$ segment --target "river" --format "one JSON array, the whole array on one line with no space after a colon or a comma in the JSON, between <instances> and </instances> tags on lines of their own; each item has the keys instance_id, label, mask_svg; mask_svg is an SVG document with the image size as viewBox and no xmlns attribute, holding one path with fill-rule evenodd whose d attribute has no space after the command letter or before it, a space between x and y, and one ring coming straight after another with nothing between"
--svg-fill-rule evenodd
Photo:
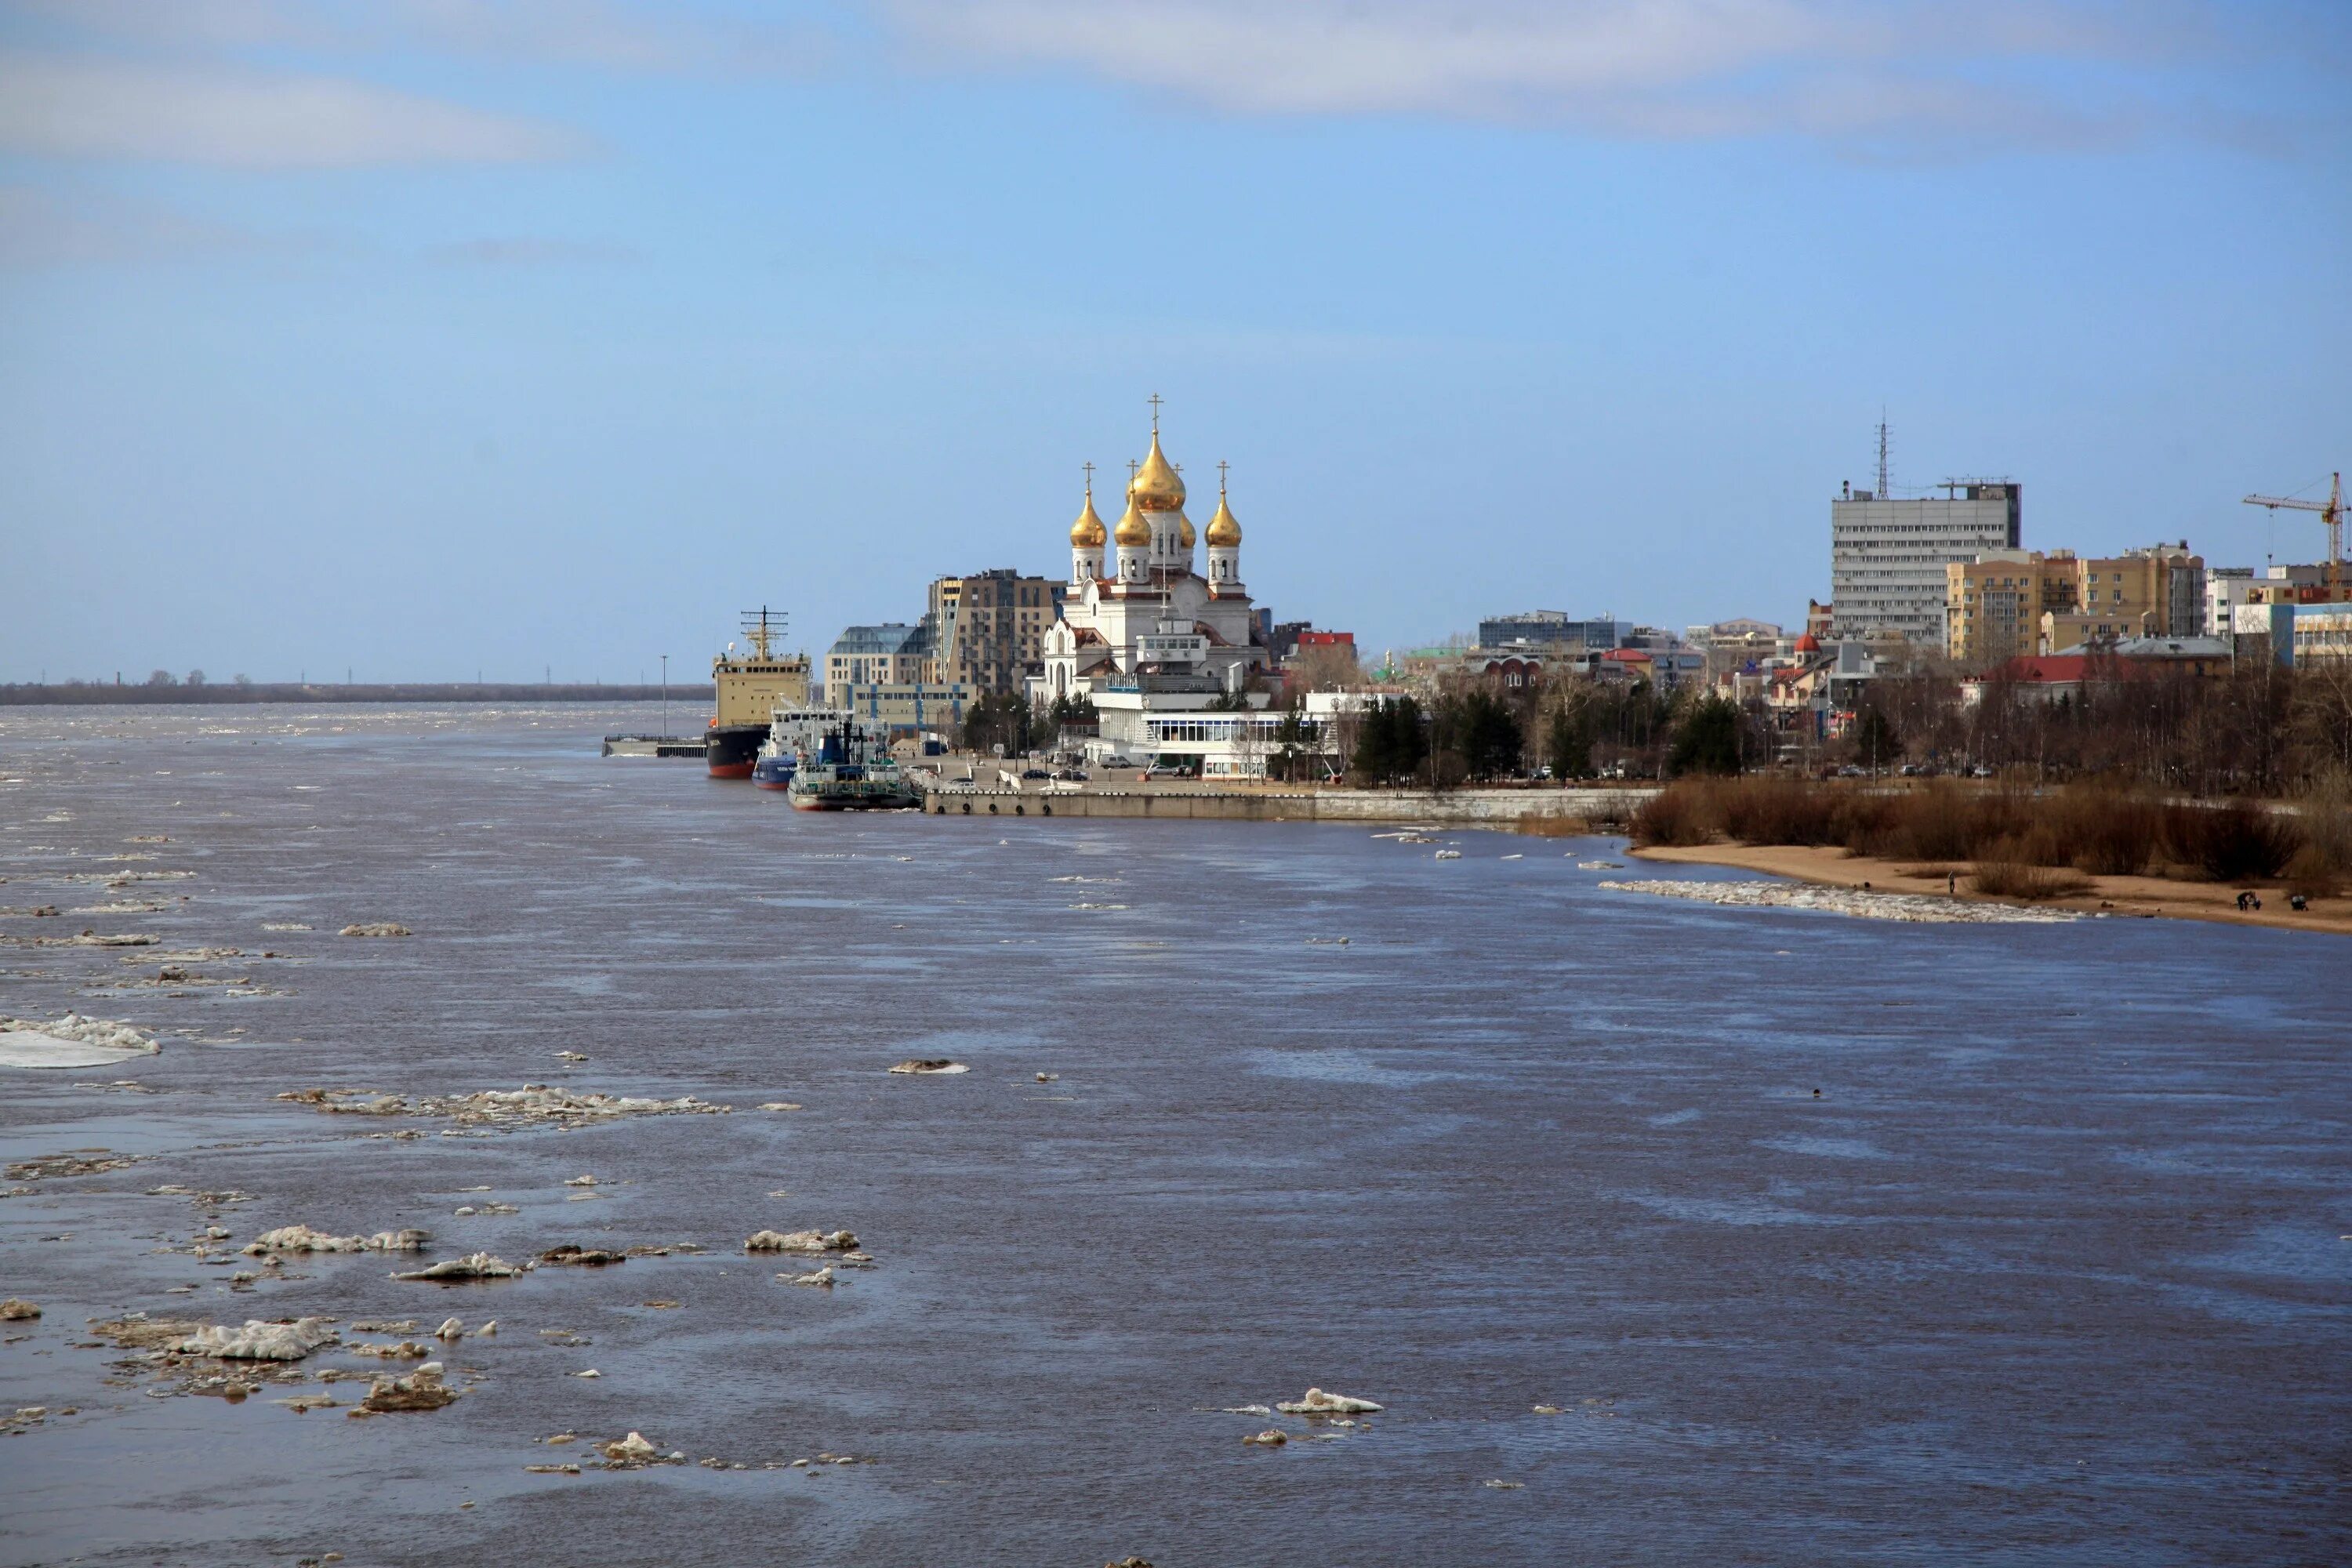
<instances>
[{"instance_id":1,"label":"river","mask_svg":"<svg viewBox=\"0 0 2352 1568\"><path fill-rule=\"evenodd\" d=\"M0 1289L43 1310L0 1327L0 1412L40 1406L0 1436L0 1563L673 1563L1213 1564L2331 1563L2352 1557L2352 942L2161 920L1922 926L1604 890L1622 843L1451 831L1415 845L1357 826L813 816L684 763L598 757L601 732L651 728L651 710L261 708L0 710L0 901L5 935L152 934L153 949L0 946L0 1016L123 1019L159 1037L161 1054L100 1069L0 1070L0 1156L135 1159L135 1164L0 1184ZM215 1323L323 1315L344 1337L242 1402L204 1396L86 1331L130 1311ZM528 1085L731 1106L567 1129L467 1127L446 1115L344 1116L274 1097L318 1088L443 1097ZM349 1353L359 1321L499 1326L432 1349L462 1396L443 1409L351 1418L367 1382L319 1383L323 1370L406 1371ZM232 1250L274 1226L432 1232L422 1256L196 1257L213 1223ZM391 1279L392 1271L482 1249L519 1263L561 1243L672 1251L454 1287ZM753 1231L849 1228L874 1261L822 1288L786 1282L824 1260L744 1254ZM1258 1412L1313 1386L1382 1405L1351 1424ZM635 1431L687 1462L606 1471L589 1445ZM906 1058L953 1058L964 1074L891 1075ZM276 1401L309 1391L344 1402L304 1414ZM338 936L383 921L412 936Z\"/></svg>"}]
</instances>

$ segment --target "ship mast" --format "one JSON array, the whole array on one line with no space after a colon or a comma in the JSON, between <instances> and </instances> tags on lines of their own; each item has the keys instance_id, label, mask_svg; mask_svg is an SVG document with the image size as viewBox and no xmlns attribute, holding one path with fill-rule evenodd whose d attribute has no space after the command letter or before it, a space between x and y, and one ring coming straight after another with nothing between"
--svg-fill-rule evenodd
<instances>
[{"instance_id":1,"label":"ship mast","mask_svg":"<svg viewBox=\"0 0 2352 1568\"><path fill-rule=\"evenodd\" d=\"M771 650L772 638L782 637L788 618L784 612L772 612L765 606L757 610L741 612L742 630L751 645L754 658L762 663L770 662L773 657Z\"/></svg>"}]
</instances>

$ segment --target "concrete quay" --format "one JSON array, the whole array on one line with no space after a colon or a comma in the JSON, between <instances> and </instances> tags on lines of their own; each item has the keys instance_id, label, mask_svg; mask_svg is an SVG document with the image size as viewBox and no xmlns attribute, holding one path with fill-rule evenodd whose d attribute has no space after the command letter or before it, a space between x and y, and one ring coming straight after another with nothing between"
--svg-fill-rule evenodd
<instances>
[{"instance_id":1,"label":"concrete quay","mask_svg":"<svg viewBox=\"0 0 2352 1568\"><path fill-rule=\"evenodd\" d=\"M952 782L926 789L923 808L930 816L1418 823L1454 826L1508 827L1540 818L1561 826L1621 821L1656 791L1654 786L1512 789L1390 790L1272 786L1220 787L1175 784L1048 788L975 787Z\"/></svg>"}]
</instances>

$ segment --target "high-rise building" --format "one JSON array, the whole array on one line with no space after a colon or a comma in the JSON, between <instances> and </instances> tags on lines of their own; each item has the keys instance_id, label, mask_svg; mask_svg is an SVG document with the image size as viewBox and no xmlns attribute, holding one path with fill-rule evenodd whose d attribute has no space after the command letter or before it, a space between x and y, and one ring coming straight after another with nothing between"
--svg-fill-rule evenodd
<instances>
[{"instance_id":1,"label":"high-rise building","mask_svg":"<svg viewBox=\"0 0 2352 1568\"><path fill-rule=\"evenodd\" d=\"M977 693L997 695L1020 692L1030 667L1043 658L1043 637L1058 616L1065 585L1042 577L1024 576L1006 567L963 576L941 577L931 583L924 624L929 635L930 665L926 679L940 684L963 686Z\"/></svg>"},{"instance_id":2,"label":"high-rise building","mask_svg":"<svg viewBox=\"0 0 2352 1568\"><path fill-rule=\"evenodd\" d=\"M1832 500L1833 637L1848 638L1891 631L1923 647L1947 644L1947 568L1989 552L2019 549L2021 531L2021 485L2008 479L1947 480L1943 498L1895 499L1873 491L1850 489Z\"/></svg>"}]
</instances>

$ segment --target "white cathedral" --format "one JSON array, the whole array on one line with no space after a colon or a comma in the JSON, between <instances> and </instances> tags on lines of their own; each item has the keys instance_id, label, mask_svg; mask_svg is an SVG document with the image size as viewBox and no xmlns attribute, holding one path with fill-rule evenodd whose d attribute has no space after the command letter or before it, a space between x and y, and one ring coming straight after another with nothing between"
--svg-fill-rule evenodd
<instances>
[{"instance_id":1,"label":"white cathedral","mask_svg":"<svg viewBox=\"0 0 2352 1568\"><path fill-rule=\"evenodd\" d=\"M1184 512L1186 487L1161 450L1156 415L1150 450L1129 481L1125 512L1108 531L1095 508L1089 481L1082 511L1070 530L1071 574L1062 616L1043 638L1042 672L1030 679L1033 700L1091 700L1101 721L1100 754L1198 758L1209 774L1256 772L1257 743L1276 720L1257 715L1271 700L1263 692L1246 692L1249 710L1226 711L1252 675L1272 667L1239 566L1242 532L1221 482L1218 506L1206 530L1206 574L1196 569L1194 526Z\"/></svg>"}]
</instances>

